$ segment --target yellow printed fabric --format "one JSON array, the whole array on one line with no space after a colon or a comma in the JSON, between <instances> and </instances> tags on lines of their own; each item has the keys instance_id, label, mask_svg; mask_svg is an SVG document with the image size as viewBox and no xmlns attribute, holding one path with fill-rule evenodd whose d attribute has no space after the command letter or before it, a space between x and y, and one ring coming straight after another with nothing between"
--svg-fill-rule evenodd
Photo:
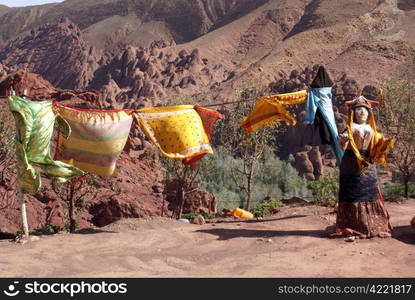
<instances>
[{"instance_id":1,"label":"yellow printed fabric","mask_svg":"<svg viewBox=\"0 0 415 300\"><path fill-rule=\"evenodd\" d=\"M264 126L268 126L271 122L278 121L284 121L290 125L296 125L296 120L293 115L286 110L282 105L293 105L305 102L307 98L307 90L302 90L302 91L284 94L281 94L263 97L259 97L257 103L252 111L249 116L245 117L242 123L242 127L248 132L252 132Z\"/></svg>"},{"instance_id":2,"label":"yellow printed fabric","mask_svg":"<svg viewBox=\"0 0 415 300\"><path fill-rule=\"evenodd\" d=\"M139 125L148 138L157 146L164 155L170 158L179 160L197 155L209 153L213 153L208 137L204 129L202 121L199 115L192 105L179 105L181 106L159 107L144 108L136 111L135 116Z\"/></svg>"},{"instance_id":3,"label":"yellow printed fabric","mask_svg":"<svg viewBox=\"0 0 415 300\"><path fill-rule=\"evenodd\" d=\"M308 93L307 90L300 90L302 91L293 92L289 93L272 95L270 96L260 97L260 99L267 99L279 103L277 104L288 105L293 105L302 103L306 101Z\"/></svg>"},{"instance_id":4,"label":"yellow printed fabric","mask_svg":"<svg viewBox=\"0 0 415 300\"><path fill-rule=\"evenodd\" d=\"M116 161L118 157L122 152L128 138L132 122L131 110L86 110L68 107L57 104L54 109L59 112L60 116L68 122L72 130L72 135L67 139L63 139L61 132L58 137L58 143L56 155L58 159L71 164L87 172L102 176L112 176L116 174Z\"/></svg>"}]
</instances>

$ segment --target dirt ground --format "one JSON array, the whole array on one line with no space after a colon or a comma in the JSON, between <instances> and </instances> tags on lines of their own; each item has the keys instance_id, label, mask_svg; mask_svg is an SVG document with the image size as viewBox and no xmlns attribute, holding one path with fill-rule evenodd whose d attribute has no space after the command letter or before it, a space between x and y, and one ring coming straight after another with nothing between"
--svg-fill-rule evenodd
<instances>
[{"instance_id":1,"label":"dirt ground","mask_svg":"<svg viewBox=\"0 0 415 300\"><path fill-rule=\"evenodd\" d=\"M394 229L392 238L384 239L377 238L347 242L343 238L333 239L327 237L328 228L335 223L335 215L333 209L315 206L285 207L272 217L259 220L240 221L232 218L217 219L203 225L196 225L159 217L144 219L125 219L105 227L75 234L65 234L43 235L37 240L22 245L9 240L0 240L0 277L7 277L267 277L415 277L415 228L410 226L410 221L415 215L415 198L401 203L386 203Z\"/></svg>"}]
</instances>

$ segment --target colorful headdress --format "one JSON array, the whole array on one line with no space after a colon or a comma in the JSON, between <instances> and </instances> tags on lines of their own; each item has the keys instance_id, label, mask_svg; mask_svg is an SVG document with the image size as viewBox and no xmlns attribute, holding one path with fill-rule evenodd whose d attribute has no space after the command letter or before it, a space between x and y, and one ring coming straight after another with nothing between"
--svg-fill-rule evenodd
<instances>
[{"instance_id":1,"label":"colorful headdress","mask_svg":"<svg viewBox=\"0 0 415 300\"><path fill-rule=\"evenodd\" d=\"M347 101L346 104L350 109L354 109L358 107L365 107L369 109L370 109L374 108L380 104L379 101L371 100L367 99L363 96L360 96L350 101Z\"/></svg>"}]
</instances>

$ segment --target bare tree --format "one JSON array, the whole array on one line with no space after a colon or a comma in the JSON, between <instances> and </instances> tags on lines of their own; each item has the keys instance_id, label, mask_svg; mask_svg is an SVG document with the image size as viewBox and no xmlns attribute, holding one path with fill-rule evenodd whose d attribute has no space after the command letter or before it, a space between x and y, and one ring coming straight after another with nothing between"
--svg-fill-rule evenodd
<instances>
[{"instance_id":1,"label":"bare tree","mask_svg":"<svg viewBox=\"0 0 415 300\"><path fill-rule=\"evenodd\" d=\"M388 157L391 164L400 174L404 188L405 197L409 198L409 183L415 172L415 101L414 97L415 89L414 83L402 76L399 78L386 81L382 84L382 89L386 100L385 105L377 108L377 122L380 128L386 136L395 138L395 146L391 149Z\"/></svg>"},{"instance_id":2,"label":"bare tree","mask_svg":"<svg viewBox=\"0 0 415 300\"><path fill-rule=\"evenodd\" d=\"M7 187L10 183L14 181L15 177L15 155L14 142L15 130L14 121L12 115L0 109L0 185Z\"/></svg>"},{"instance_id":3,"label":"bare tree","mask_svg":"<svg viewBox=\"0 0 415 300\"><path fill-rule=\"evenodd\" d=\"M199 184L198 178L199 174L199 168L194 169L184 164L180 161L176 161L162 156L161 161L166 171L165 178L165 186L174 185L175 189L175 193L176 199L175 204L173 210L172 217L179 219L181 218L185 201L187 195L195 191ZM164 210L164 203L163 208Z\"/></svg>"},{"instance_id":4,"label":"bare tree","mask_svg":"<svg viewBox=\"0 0 415 300\"><path fill-rule=\"evenodd\" d=\"M0 196L0 210L17 206L17 199L15 191L12 187L16 184L15 151L14 145L15 129L14 121L11 113L8 113L7 110L0 109L0 186L4 188L4 192Z\"/></svg>"},{"instance_id":5,"label":"bare tree","mask_svg":"<svg viewBox=\"0 0 415 300\"><path fill-rule=\"evenodd\" d=\"M261 96L257 88L245 88L239 92L236 102L239 102L232 109L225 113L225 117L222 121L218 122L218 125L214 140L214 144L225 147L233 156L242 159L242 165L231 164L231 178L240 190L244 191L246 195L245 209L249 210L252 199L252 193L254 186L254 179L257 173L257 167L259 160L267 149L272 145L276 146L276 129L280 124L275 122L268 127L264 127L251 133L247 133L241 126L242 119L249 114L253 109L255 105L255 101L257 97Z\"/></svg>"},{"instance_id":6,"label":"bare tree","mask_svg":"<svg viewBox=\"0 0 415 300\"><path fill-rule=\"evenodd\" d=\"M52 187L58 197L59 197L66 202L68 210L68 225L70 233L74 233L76 229L76 221L77 213L81 213L87 202L91 200L96 197L97 191L98 177L94 175L87 174L73 179L70 181L63 183L59 183L55 178L52 182Z\"/></svg>"}]
</instances>

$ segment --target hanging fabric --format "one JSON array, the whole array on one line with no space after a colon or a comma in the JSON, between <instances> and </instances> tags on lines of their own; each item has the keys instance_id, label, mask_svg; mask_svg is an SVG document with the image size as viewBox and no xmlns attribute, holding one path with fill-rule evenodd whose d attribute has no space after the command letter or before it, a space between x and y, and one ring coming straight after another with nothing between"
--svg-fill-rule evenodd
<instances>
[{"instance_id":1,"label":"hanging fabric","mask_svg":"<svg viewBox=\"0 0 415 300\"><path fill-rule=\"evenodd\" d=\"M14 116L17 130L15 142L16 146L17 166L17 180L18 184L24 193L29 193L33 194L38 192L41 186L41 180L39 172L33 167L36 166L40 168L48 174L56 177L62 182L84 174L80 169L63 162L52 159L50 151L50 145L54 127L55 121L62 130L63 134L62 138L65 139L70 135L71 131L70 127L59 115L55 115L52 109L52 101L45 101L35 102L25 98L16 96L9 96L8 101L9 107Z\"/></svg>"},{"instance_id":2,"label":"hanging fabric","mask_svg":"<svg viewBox=\"0 0 415 300\"><path fill-rule=\"evenodd\" d=\"M292 125L296 125L296 120L293 115L284 108L283 105L292 105L299 104L305 102L307 97L307 93L306 89L301 91L284 94L280 94L264 97L259 97L258 101L253 110L249 115L250 116L245 117L242 123L242 127L248 132L252 132L264 126L268 126L271 122L278 121L283 121L287 124Z\"/></svg>"},{"instance_id":3,"label":"hanging fabric","mask_svg":"<svg viewBox=\"0 0 415 300\"><path fill-rule=\"evenodd\" d=\"M309 124L313 124L316 120L316 115L318 115L318 123L320 131L320 135L322 135L322 132L328 132L330 135L324 134L322 140L329 143L336 158L339 165L344 152L340 147L338 139L338 133L336 125L335 120L334 114L332 106L332 87L326 87L324 88L318 88L310 89L308 95L306 110L306 120Z\"/></svg>"},{"instance_id":4,"label":"hanging fabric","mask_svg":"<svg viewBox=\"0 0 415 300\"><path fill-rule=\"evenodd\" d=\"M140 127L146 135L160 150L164 155L172 159L180 160L192 158L209 153L213 153L208 135L204 128L204 125L201 117L194 107L193 105L178 105L180 106L158 107L153 107L136 110L134 114ZM205 126L212 128L211 121L205 122ZM204 110L205 113L211 110ZM198 111L203 111L199 107Z\"/></svg>"},{"instance_id":5,"label":"hanging fabric","mask_svg":"<svg viewBox=\"0 0 415 300\"><path fill-rule=\"evenodd\" d=\"M338 133L332 105L332 90L333 82L323 66L320 66L317 72L317 74L310 86L311 88L308 94L306 109L306 121L310 124L314 124L315 129L319 131L320 138L322 144L330 145L339 165L344 153L339 144L338 137Z\"/></svg>"},{"instance_id":6,"label":"hanging fabric","mask_svg":"<svg viewBox=\"0 0 415 300\"><path fill-rule=\"evenodd\" d=\"M194 108L201 118L204 130L209 140L211 143L213 131L215 123L218 119L222 119L224 116L215 110L213 110L201 107L202 106L195 105ZM183 164L188 165L189 165L193 168L197 168L196 162L202 158L207 153L203 153L187 158L183 159Z\"/></svg>"},{"instance_id":7,"label":"hanging fabric","mask_svg":"<svg viewBox=\"0 0 415 300\"><path fill-rule=\"evenodd\" d=\"M69 163L87 172L102 176L112 176L116 175L116 162L124 147L128 138L132 122L132 110L99 110L72 108L55 102L54 109L60 116L66 120L72 129L72 135L67 139L63 138L63 132L59 132L56 154L56 158Z\"/></svg>"}]
</instances>

